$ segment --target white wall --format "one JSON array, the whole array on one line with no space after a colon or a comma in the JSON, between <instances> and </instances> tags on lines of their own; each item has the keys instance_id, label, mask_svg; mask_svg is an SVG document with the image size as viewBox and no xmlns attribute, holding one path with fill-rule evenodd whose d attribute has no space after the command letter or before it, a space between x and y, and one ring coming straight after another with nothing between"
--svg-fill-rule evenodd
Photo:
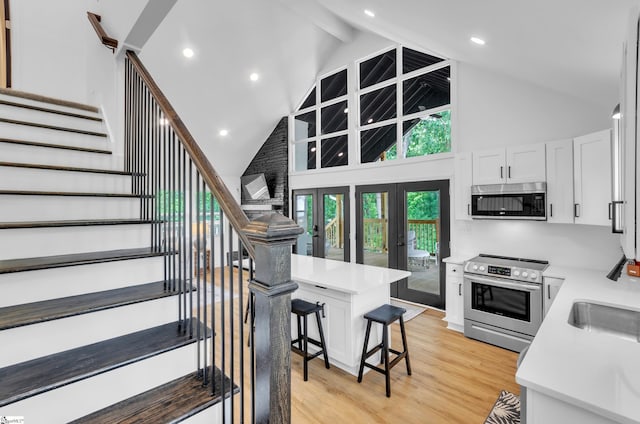
<instances>
[{"instance_id":1,"label":"white wall","mask_svg":"<svg viewBox=\"0 0 640 424\"><path fill-rule=\"evenodd\" d=\"M452 127L453 151L470 151L496 147L549 141L562 138L569 138L605 128L609 125L608 105L590 105L578 99L525 82L491 72L466 63L458 63L453 68L455 85L452 102L455 106ZM619 240L607 228L576 225L557 225L545 223L493 221L456 221L452 209L451 214L451 253L470 257L480 253L488 253L548 260L554 265L581 266L588 264L589 268L608 269L620 258ZM351 210L355 211L355 185L445 179L451 179L451 206L455 205L453 188L454 180L453 153L440 159L430 158L426 159L416 158L401 162L390 161L384 164L371 164L297 173L290 176L290 189L349 185L351 189ZM321 71L327 72L349 63L351 71L350 83L354 84L353 61L390 46L392 42L376 36L359 34L350 45L340 48ZM355 231L351 231L352 252L355 252ZM356 151L352 142L349 153L353 161ZM355 228L355 213L351 212L351 228ZM350 128L355 128L356 122L350 119ZM353 141L357 136L354 130L350 135Z\"/></svg>"}]
</instances>

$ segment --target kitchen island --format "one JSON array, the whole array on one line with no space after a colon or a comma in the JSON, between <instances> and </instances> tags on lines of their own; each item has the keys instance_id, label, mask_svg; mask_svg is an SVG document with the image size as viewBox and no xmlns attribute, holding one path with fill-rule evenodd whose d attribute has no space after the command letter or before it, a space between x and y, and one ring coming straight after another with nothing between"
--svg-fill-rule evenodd
<instances>
[{"instance_id":1,"label":"kitchen island","mask_svg":"<svg viewBox=\"0 0 640 424\"><path fill-rule=\"evenodd\" d=\"M640 423L640 342L623 339L607 333L590 332L570 325L569 319L574 302L584 301L636 310L640 310L640 279L623 276L618 282L607 280L605 271L593 271L550 267L544 272L545 276L566 278L516 374L517 383L527 388L526 401L527 424L579 423L583 424Z\"/></svg>"},{"instance_id":2,"label":"kitchen island","mask_svg":"<svg viewBox=\"0 0 640 424\"><path fill-rule=\"evenodd\" d=\"M411 272L385 268L292 254L291 263L291 278L299 284L299 288L292 294L292 298L298 298L314 303L324 304L325 311L322 319L328 354L330 363L352 374L357 376L364 341L365 325L364 314L377 307L390 302L390 284L394 282L410 276ZM309 318L309 336L317 339L318 335L314 318ZM372 332L369 343L370 347L380 342L381 330L379 327L376 332ZM296 335L297 329L292 319L292 335ZM316 349L310 345L309 350Z\"/></svg>"}]
</instances>

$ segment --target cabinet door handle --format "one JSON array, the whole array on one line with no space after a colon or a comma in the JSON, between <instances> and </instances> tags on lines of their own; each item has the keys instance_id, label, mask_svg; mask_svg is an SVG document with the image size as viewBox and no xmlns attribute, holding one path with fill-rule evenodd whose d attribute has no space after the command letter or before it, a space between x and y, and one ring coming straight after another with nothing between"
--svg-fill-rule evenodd
<instances>
[{"instance_id":1,"label":"cabinet door handle","mask_svg":"<svg viewBox=\"0 0 640 424\"><path fill-rule=\"evenodd\" d=\"M511 166L508 166L508 177L510 180L511 176Z\"/></svg>"},{"instance_id":2,"label":"cabinet door handle","mask_svg":"<svg viewBox=\"0 0 640 424\"><path fill-rule=\"evenodd\" d=\"M550 301L551 299L551 285L548 285L547 288L547 292L548 296L547 296Z\"/></svg>"},{"instance_id":3,"label":"cabinet door handle","mask_svg":"<svg viewBox=\"0 0 640 424\"><path fill-rule=\"evenodd\" d=\"M471 215L470 206L469 202L467 205L468 216L469 215Z\"/></svg>"},{"instance_id":4,"label":"cabinet door handle","mask_svg":"<svg viewBox=\"0 0 640 424\"><path fill-rule=\"evenodd\" d=\"M503 176L503 166L500 166L500 177L502 180Z\"/></svg>"},{"instance_id":5,"label":"cabinet door handle","mask_svg":"<svg viewBox=\"0 0 640 424\"><path fill-rule=\"evenodd\" d=\"M459 296L462 296L461 288L462 284L460 282L458 285L458 290Z\"/></svg>"},{"instance_id":6,"label":"cabinet door handle","mask_svg":"<svg viewBox=\"0 0 640 424\"><path fill-rule=\"evenodd\" d=\"M611 220L612 220L612 208L613 204L611 203L609 203L608 206L608 219Z\"/></svg>"},{"instance_id":7,"label":"cabinet door handle","mask_svg":"<svg viewBox=\"0 0 640 424\"><path fill-rule=\"evenodd\" d=\"M550 217L553 217L553 205L554 204L550 203Z\"/></svg>"},{"instance_id":8,"label":"cabinet door handle","mask_svg":"<svg viewBox=\"0 0 640 424\"><path fill-rule=\"evenodd\" d=\"M579 206L581 206L577 203L575 203L574 206L574 216L575 218L579 218L580 217L579 210Z\"/></svg>"}]
</instances>

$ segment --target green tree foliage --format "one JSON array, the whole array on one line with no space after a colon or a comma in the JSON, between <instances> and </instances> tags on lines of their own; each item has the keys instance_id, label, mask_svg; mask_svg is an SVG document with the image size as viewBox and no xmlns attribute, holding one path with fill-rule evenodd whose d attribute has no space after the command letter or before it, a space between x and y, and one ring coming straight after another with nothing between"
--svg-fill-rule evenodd
<instances>
[{"instance_id":1,"label":"green tree foliage","mask_svg":"<svg viewBox=\"0 0 640 424\"><path fill-rule=\"evenodd\" d=\"M406 130L403 135L403 144L405 157L417 157L431 154L447 152L451 152L451 114L449 110L431 115L424 119L416 120L415 124ZM397 159L397 146L394 144L386 153L386 160ZM412 120L407 122L413 123Z\"/></svg>"}]
</instances>

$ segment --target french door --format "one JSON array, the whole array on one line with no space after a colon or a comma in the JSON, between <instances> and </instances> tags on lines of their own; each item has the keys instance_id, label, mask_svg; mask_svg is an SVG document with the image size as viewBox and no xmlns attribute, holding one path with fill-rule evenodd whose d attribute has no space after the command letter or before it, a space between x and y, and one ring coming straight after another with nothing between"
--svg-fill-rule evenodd
<instances>
[{"instance_id":1,"label":"french door","mask_svg":"<svg viewBox=\"0 0 640 424\"><path fill-rule=\"evenodd\" d=\"M292 194L293 202L293 216L297 224L303 228L304 232L299 236L294 248L294 253L342 261L350 262L349 225L349 187L333 187L327 188L294 190Z\"/></svg>"},{"instance_id":2,"label":"french door","mask_svg":"<svg viewBox=\"0 0 640 424\"><path fill-rule=\"evenodd\" d=\"M359 263L412 271L412 276L392 285L391 296L444 309L445 289L445 270L441 259L449 256L450 220L449 180L444 180L432 181L362 186L356 186L357 213L356 218L356 259Z\"/></svg>"}]
</instances>

